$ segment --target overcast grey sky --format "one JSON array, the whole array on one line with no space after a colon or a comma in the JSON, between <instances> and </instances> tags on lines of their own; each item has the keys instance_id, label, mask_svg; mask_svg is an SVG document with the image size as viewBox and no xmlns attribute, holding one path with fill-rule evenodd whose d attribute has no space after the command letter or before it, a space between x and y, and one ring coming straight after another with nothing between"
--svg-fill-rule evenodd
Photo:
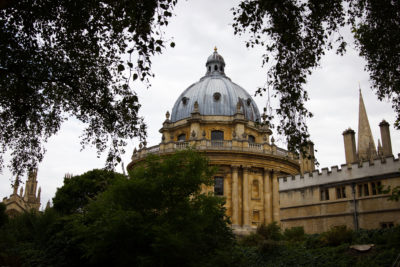
<instances>
[{"instance_id":1,"label":"overcast grey sky","mask_svg":"<svg viewBox=\"0 0 400 267\"><path fill-rule=\"evenodd\" d=\"M152 86L148 89L139 84L133 84L142 105L141 113L148 125L148 146L157 145L162 138L159 132L167 110L171 111L175 101L182 92L193 83L198 81L206 72L205 65L207 57L213 52L214 45L218 48L218 52L224 57L226 65L225 74L253 95L257 87L265 85L267 69L261 67L261 56L263 52L260 48L248 49L244 45L245 38L233 35L231 8L240 1L193 0L187 1L180 0L175 10L175 15L166 29L166 36L176 43L176 48L167 48L162 55L154 57L152 69L156 76L151 82ZM311 99L306 106L315 114L308 122L311 138L317 150L316 156L321 168L345 163L342 132L350 126L357 133L358 113L358 83L361 86L372 132L376 143L380 136L378 124L383 118L390 122L393 151L397 159L400 145L400 132L393 129L395 115L389 102L379 102L370 88L368 74L363 70L365 62L353 48L351 44L346 55L341 57L329 51L323 59L320 67L314 71L306 87ZM46 146L47 152L43 161L39 166L38 181L42 189L42 207L54 196L57 187L62 186L64 173L78 175L95 168L103 168L106 155L98 158L94 149L87 149L80 151L80 138L83 127L78 121L71 119L61 127L58 135L52 137ZM0 199L11 194L10 180L14 178L6 168L0 176ZM126 166L130 161L133 149L139 145L137 140L128 141L127 152L123 160ZM254 97L261 112L266 103L266 97ZM273 135L280 146L286 148L283 139ZM117 171L122 172L122 167L118 166ZM278 107L276 101L272 107ZM349 34L343 31L344 37Z\"/></svg>"}]
</instances>

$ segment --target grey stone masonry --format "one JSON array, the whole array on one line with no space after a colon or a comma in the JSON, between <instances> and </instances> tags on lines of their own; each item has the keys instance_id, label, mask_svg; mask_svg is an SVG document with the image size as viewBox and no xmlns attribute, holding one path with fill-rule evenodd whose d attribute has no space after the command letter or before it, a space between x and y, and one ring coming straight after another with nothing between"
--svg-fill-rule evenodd
<instances>
[{"instance_id":1,"label":"grey stone masonry","mask_svg":"<svg viewBox=\"0 0 400 267\"><path fill-rule=\"evenodd\" d=\"M400 173L400 160L399 162L400 153L396 159L392 156L375 160L371 162L367 161L360 163L346 164L342 164L340 169L338 166L332 166L330 170L327 168L322 168L321 171L317 170L309 173L305 173L304 176L299 175L282 177L279 178L279 191L284 191L309 187L332 183L343 182L351 180L374 176L382 176L396 173Z\"/></svg>"}]
</instances>

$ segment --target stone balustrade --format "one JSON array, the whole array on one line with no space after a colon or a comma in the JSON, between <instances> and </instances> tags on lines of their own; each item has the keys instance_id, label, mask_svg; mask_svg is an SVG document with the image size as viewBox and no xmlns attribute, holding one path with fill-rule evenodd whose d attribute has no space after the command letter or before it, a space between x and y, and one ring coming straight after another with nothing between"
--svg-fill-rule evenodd
<instances>
[{"instance_id":1,"label":"stone balustrade","mask_svg":"<svg viewBox=\"0 0 400 267\"><path fill-rule=\"evenodd\" d=\"M208 150L236 151L250 152L263 154L272 155L283 157L290 159L296 159L293 154L283 149L276 146L265 143L249 143L248 141L232 140L222 140L224 141L209 140L201 139L203 140L198 140L170 142L164 142L158 145L150 147L145 147L139 150L133 154L132 159L133 160L139 159L144 157L148 154L158 154L169 153L191 147L201 151Z\"/></svg>"}]
</instances>

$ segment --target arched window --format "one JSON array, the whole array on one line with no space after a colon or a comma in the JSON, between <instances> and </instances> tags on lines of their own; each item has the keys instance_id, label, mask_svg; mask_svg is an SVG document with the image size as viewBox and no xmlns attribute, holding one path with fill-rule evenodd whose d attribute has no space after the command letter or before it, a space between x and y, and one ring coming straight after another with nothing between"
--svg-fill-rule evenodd
<instances>
[{"instance_id":1,"label":"arched window","mask_svg":"<svg viewBox=\"0 0 400 267\"><path fill-rule=\"evenodd\" d=\"M218 70L218 66L216 64L214 67L215 72L216 71Z\"/></svg>"},{"instance_id":2,"label":"arched window","mask_svg":"<svg viewBox=\"0 0 400 267\"><path fill-rule=\"evenodd\" d=\"M178 141L185 141L186 139L186 134L182 133L184 134L180 134L178 137Z\"/></svg>"},{"instance_id":3,"label":"arched window","mask_svg":"<svg viewBox=\"0 0 400 267\"><path fill-rule=\"evenodd\" d=\"M224 139L224 133L223 131L215 130L213 131L211 131L211 140L214 141L223 141Z\"/></svg>"},{"instance_id":4,"label":"arched window","mask_svg":"<svg viewBox=\"0 0 400 267\"><path fill-rule=\"evenodd\" d=\"M248 142L251 143L255 143L255 137L252 135L248 135Z\"/></svg>"},{"instance_id":5,"label":"arched window","mask_svg":"<svg viewBox=\"0 0 400 267\"><path fill-rule=\"evenodd\" d=\"M252 186L252 198L258 198L260 197L259 190L259 182L256 178L254 181L253 179Z\"/></svg>"},{"instance_id":6,"label":"arched window","mask_svg":"<svg viewBox=\"0 0 400 267\"><path fill-rule=\"evenodd\" d=\"M224 181L223 177L214 177L214 194L216 195L220 195L221 197L224 193L224 189L223 187Z\"/></svg>"},{"instance_id":7,"label":"arched window","mask_svg":"<svg viewBox=\"0 0 400 267\"><path fill-rule=\"evenodd\" d=\"M208 69L209 73L211 70L211 66L209 66Z\"/></svg>"}]
</instances>

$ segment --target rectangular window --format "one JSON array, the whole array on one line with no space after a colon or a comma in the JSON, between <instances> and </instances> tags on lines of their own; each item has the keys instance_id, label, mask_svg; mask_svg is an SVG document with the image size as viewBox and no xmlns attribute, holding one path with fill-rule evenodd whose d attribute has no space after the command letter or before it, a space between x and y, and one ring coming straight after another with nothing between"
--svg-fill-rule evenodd
<instances>
[{"instance_id":1,"label":"rectangular window","mask_svg":"<svg viewBox=\"0 0 400 267\"><path fill-rule=\"evenodd\" d=\"M382 194L382 186L381 181L376 181L378 182L371 182L372 194L373 195Z\"/></svg>"},{"instance_id":2,"label":"rectangular window","mask_svg":"<svg viewBox=\"0 0 400 267\"><path fill-rule=\"evenodd\" d=\"M358 187L358 196L360 197L365 196L369 196L369 189L368 184L359 184Z\"/></svg>"},{"instance_id":3,"label":"rectangular window","mask_svg":"<svg viewBox=\"0 0 400 267\"><path fill-rule=\"evenodd\" d=\"M377 193L377 186L373 181L371 184L372 191L372 195L376 195Z\"/></svg>"},{"instance_id":4,"label":"rectangular window","mask_svg":"<svg viewBox=\"0 0 400 267\"><path fill-rule=\"evenodd\" d=\"M394 223L392 222L381 222L380 225L382 229L387 228L392 228L394 227Z\"/></svg>"},{"instance_id":5,"label":"rectangular window","mask_svg":"<svg viewBox=\"0 0 400 267\"><path fill-rule=\"evenodd\" d=\"M211 132L211 140L214 141L223 141L224 139L224 132L222 131L215 130Z\"/></svg>"},{"instance_id":6,"label":"rectangular window","mask_svg":"<svg viewBox=\"0 0 400 267\"><path fill-rule=\"evenodd\" d=\"M364 196L369 196L369 189L368 184L364 184Z\"/></svg>"},{"instance_id":7,"label":"rectangular window","mask_svg":"<svg viewBox=\"0 0 400 267\"><path fill-rule=\"evenodd\" d=\"M329 200L329 189L321 189L320 194L321 192L321 201Z\"/></svg>"},{"instance_id":8,"label":"rectangular window","mask_svg":"<svg viewBox=\"0 0 400 267\"><path fill-rule=\"evenodd\" d=\"M223 177L215 177L214 180L215 184L214 185L214 193L215 195L219 195L222 196L224 194L223 185L224 182Z\"/></svg>"},{"instance_id":9,"label":"rectangular window","mask_svg":"<svg viewBox=\"0 0 400 267\"><path fill-rule=\"evenodd\" d=\"M378 194L382 194L382 185L380 181L378 181L377 184L377 192Z\"/></svg>"},{"instance_id":10,"label":"rectangular window","mask_svg":"<svg viewBox=\"0 0 400 267\"><path fill-rule=\"evenodd\" d=\"M346 198L346 192L345 187L337 187L336 190L336 195L337 199Z\"/></svg>"}]
</instances>

